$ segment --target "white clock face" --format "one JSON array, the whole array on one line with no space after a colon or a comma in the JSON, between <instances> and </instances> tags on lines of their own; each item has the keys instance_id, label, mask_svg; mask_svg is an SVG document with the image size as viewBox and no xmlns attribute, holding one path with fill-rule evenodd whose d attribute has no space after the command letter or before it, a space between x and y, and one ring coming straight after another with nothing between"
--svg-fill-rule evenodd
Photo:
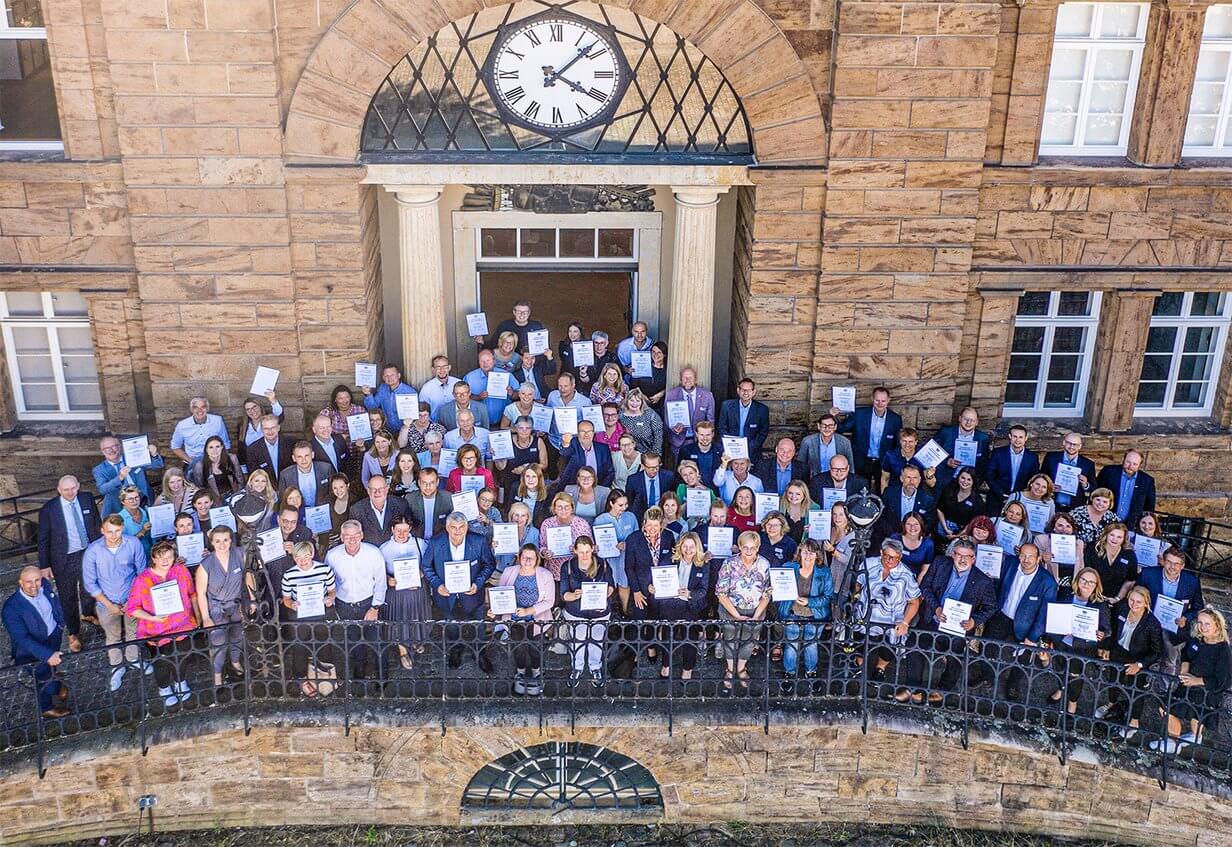
<instances>
[{"instance_id":1,"label":"white clock face","mask_svg":"<svg viewBox=\"0 0 1232 847\"><path fill-rule=\"evenodd\" d=\"M585 125L610 106L621 89L621 66L613 52L614 46L606 36L578 21L570 19L539 19L513 31L497 45L492 71L495 94L507 110L517 117L518 122L534 127L558 130Z\"/></svg>"}]
</instances>

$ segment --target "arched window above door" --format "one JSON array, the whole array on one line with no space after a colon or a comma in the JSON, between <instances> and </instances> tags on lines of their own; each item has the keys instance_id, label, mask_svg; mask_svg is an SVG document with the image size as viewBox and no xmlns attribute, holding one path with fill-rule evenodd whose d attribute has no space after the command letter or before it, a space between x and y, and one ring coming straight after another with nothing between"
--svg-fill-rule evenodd
<instances>
[{"instance_id":1,"label":"arched window above door","mask_svg":"<svg viewBox=\"0 0 1232 847\"><path fill-rule=\"evenodd\" d=\"M371 101L362 131L361 156L365 161L605 161L748 164L754 160L751 131L743 107L726 77L700 49L663 25L627 10L574 0L563 3L530 1L488 9L451 23L414 48L392 68Z\"/></svg>"}]
</instances>

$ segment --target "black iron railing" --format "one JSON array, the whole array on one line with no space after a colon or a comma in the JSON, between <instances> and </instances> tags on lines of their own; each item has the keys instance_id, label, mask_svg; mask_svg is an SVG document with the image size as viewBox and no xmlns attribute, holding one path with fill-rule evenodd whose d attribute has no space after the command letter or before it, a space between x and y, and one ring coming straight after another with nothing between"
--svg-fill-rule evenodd
<instances>
[{"instance_id":1,"label":"black iron railing","mask_svg":"<svg viewBox=\"0 0 1232 847\"><path fill-rule=\"evenodd\" d=\"M241 638L239 671L215 683L209 638L223 635L225 626L187 635L163 661L189 687L168 706L153 674L145 675L140 664L131 664L117 690L111 691L108 648L102 645L64 656L56 677L67 686L71 715L48 718L40 710L31 666L0 668L0 749L31 756L42 774L48 749L117 727L135 731L144 752L154 731L167 722L226 711L249 723L257 714L299 714L304 710L340 710L346 728L376 706L413 711L446 729L452 716L470 706L487 715L512 709L543 724L549 714L573 722L615 711L660 717L670 730L676 715L706 713L760 717L766 727L794 711L850 713L866 722L883 711L904 710L941 718L966 746L969 729L976 725L1015 730L1065 760L1076 745L1098 748L1114 759L1167 783L1171 772L1182 768L1225 781L1232 773L1227 711L1220 702L1190 704L1203 729L1200 741L1176 751L1164 742L1164 714L1178 712L1177 678L1147 670L1131 678L1117 665L1092 658L976 638L965 639L912 630L900 645L858 624L786 631L782 623L764 622L738 634L716 622L611 622L599 627L559 621L546 625L435 621L409 624L337 622L233 624ZM713 654L743 644L755 648L744 679L728 680L726 663ZM602 657L602 676L592 678L584 661L589 646ZM773 657L783 650L798 654L796 672L787 674ZM571 674L577 654L583 655L583 674ZM144 645L135 645L142 662L149 657ZM681 679L685 665L694 665L689 679ZM541 670L518 674L517 666Z\"/></svg>"},{"instance_id":2,"label":"black iron railing","mask_svg":"<svg viewBox=\"0 0 1232 847\"><path fill-rule=\"evenodd\" d=\"M1195 570L1203 576L1224 579L1232 579L1232 524L1218 522L1203 518L1165 513L1156 513L1160 519L1162 535L1186 552Z\"/></svg>"},{"instance_id":3,"label":"black iron railing","mask_svg":"<svg viewBox=\"0 0 1232 847\"><path fill-rule=\"evenodd\" d=\"M0 499L0 565L14 565L22 563L23 558L37 551L37 530L39 510L46 501L56 493L54 489L26 493Z\"/></svg>"}]
</instances>

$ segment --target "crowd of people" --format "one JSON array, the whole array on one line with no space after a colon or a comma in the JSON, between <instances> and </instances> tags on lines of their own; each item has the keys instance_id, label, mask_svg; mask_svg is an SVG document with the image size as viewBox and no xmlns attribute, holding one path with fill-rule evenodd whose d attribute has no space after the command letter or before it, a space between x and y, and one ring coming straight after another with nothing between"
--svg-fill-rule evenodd
<instances>
[{"instance_id":1,"label":"crowd of people","mask_svg":"<svg viewBox=\"0 0 1232 847\"><path fill-rule=\"evenodd\" d=\"M875 642L867 672L879 679L893 671L892 696L903 703L941 702L958 684L971 638L1038 648L1028 661L1061 667L1095 657L1119 666L1120 683L1132 689L1144 669L1176 675L1162 743L1171 749L1200 740L1232 684L1232 659L1224 616L1207 604L1183 548L1162 535L1154 482L1136 450L1097 471L1077 433L1066 434L1062 449L1038 456L1021 424L996 448L973 408L931 435L903 425L887 388L876 388L867 407L826 410L804 438L770 438L770 415L748 377L720 404L689 366L668 386L667 347L638 322L619 344L574 322L555 350L530 342L544 330L521 301L488 338L478 337L478 368L458 377L444 354L432 360L432 379L413 388L394 364L382 367L378 385L336 386L302 435L283 432L283 410L273 390L248 401L234 428L194 396L164 452L152 443L140 466L129 466L121 438L103 437L91 492L66 475L38 516L39 565L26 568L2 611L15 662L31 664L40 683L40 707L49 718L69 714L67 689L56 672L66 653L81 651L83 623L100 627L109 646L110 689L118 692L127 675L152 674L168 708L192 696L176 646L206 627L215 685L242 676L243 623L264 603L287 629L291 675L307 698L327 693L316 628L332 620L354 622L358 646L349 665L357 677L381 676L392 661L411 670L435 621L456 633L469 622L512 645L515 692L532 696L544 690L539 635L554 626L566 634L574 685L632 672L639 661L689 680L707 649L723 659L721 692L737 692L749 685L748 661L764 642L788 692L823 670L832 626ZM881 496L881 514L861 539L847 503L867 491ZM604 637L614 622L631 622L653 647L613 652ZM1136 727L1145 707L1111 700L1093 705L1101 720L1122 710L1126 727ZM392 656L363 646L364 634L383 620L396 637ZM1008 698L1024 697L1025 672L991 675ZM1078 710L1083 682L1077 678L1049 695ZM989 672L976 664L968 684L989 683ZM446 664L459 667L464 646L455 643Z\"/></svg>"}]
</instances>

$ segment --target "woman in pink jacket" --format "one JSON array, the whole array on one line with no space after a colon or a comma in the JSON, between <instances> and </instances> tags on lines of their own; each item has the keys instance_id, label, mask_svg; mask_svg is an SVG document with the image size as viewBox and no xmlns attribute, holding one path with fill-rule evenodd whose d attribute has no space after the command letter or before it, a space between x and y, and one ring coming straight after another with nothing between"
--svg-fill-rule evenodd
<instances>
[{"instance_id":1,"label":"woman in pink jacket","mask_svg":"<svg viewBox=\"0 0 1232 847\"><path fill-rule=\"evenodd\" d=\"M513 587L517 608L513 614L497 616L489 610L489 617L511 622L510 628L515 670L514 693L535 696L542 694L543 685L542 680L540 638L543 628L540 622L551 621L555 598L555 578L541 563L538 549L532 544L525 544L520 549L517 560L517 567L506 568L501 574L499 586L503 588Z\"/></svg>"}]
</instances>

